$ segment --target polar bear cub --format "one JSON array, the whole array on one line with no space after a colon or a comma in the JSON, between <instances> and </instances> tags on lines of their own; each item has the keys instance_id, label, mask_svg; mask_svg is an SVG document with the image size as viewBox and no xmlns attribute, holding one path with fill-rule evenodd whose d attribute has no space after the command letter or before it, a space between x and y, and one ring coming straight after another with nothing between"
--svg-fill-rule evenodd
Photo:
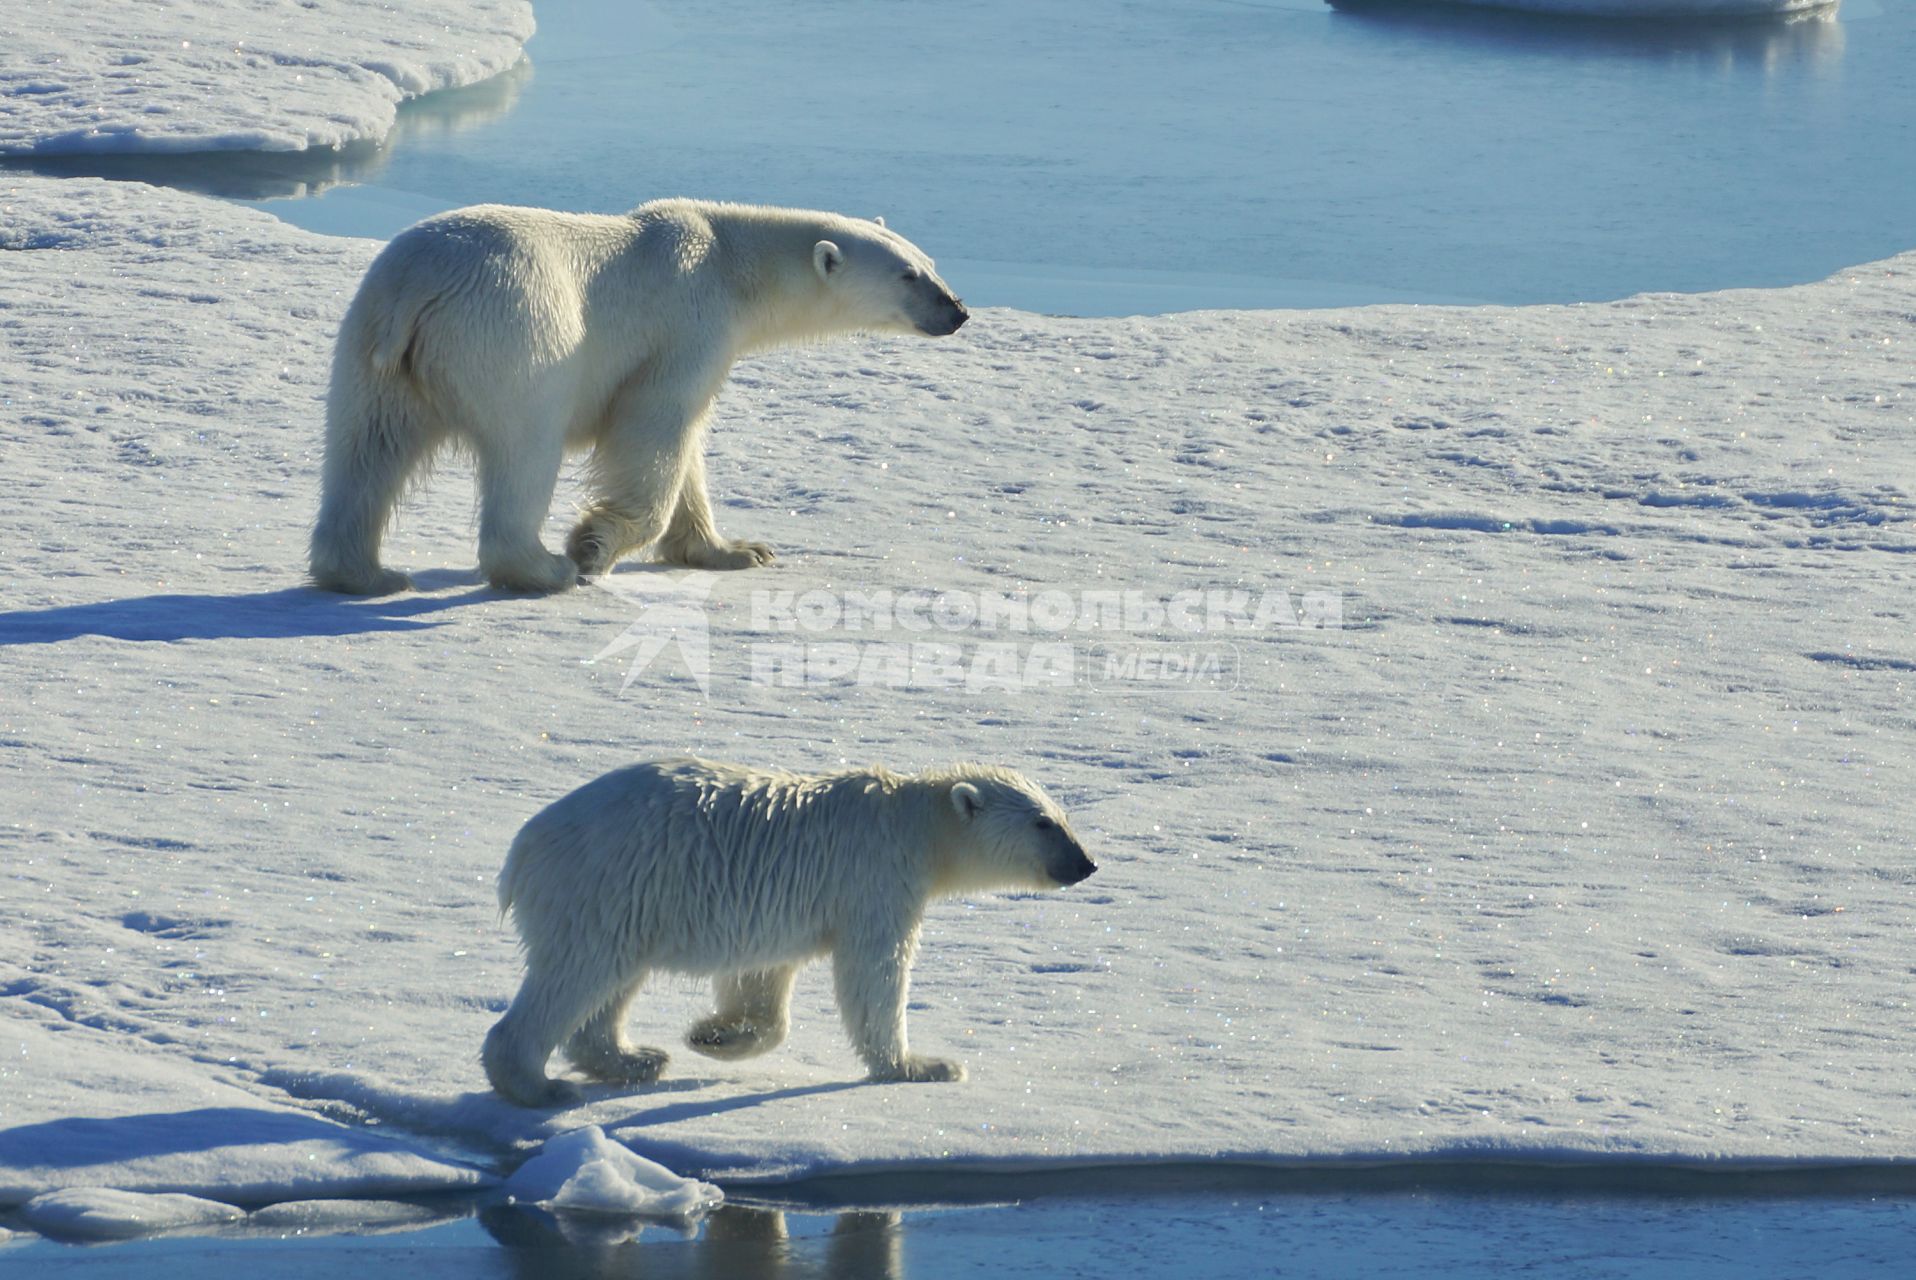
<instances>
[{"instance_id":1,"label":"polar bear cub","mask_svg":"<svg viewBox=\"0 0 1916 1280\"><path fill-rule=\"evenodd\" d=\"M380 566L379 544L408 480L446 444L468 450L479 471L479 567L496 588L542 591L562 589L651 543L667 562L708 569L743 569L773 558L766 544L720 537L706 489L702 451L707 414L734 360L751 351L860 330L945 337L969 317L924 252L882 224L829 213L672 199L614 216L480 205L431 217L396 236L376 257L345 314L335 348L327 406L321 503L310 545L310 571L317 586L350 593L381 594L409 587L406 575ZM565 454L589 449L589 503L560 556L547 551L540 536Z\"/></svg>"},{"instance_id":2,"label":"polar bear cub","mask_svg":"<svg viewBox=\"0 0 1916 1280\"><path fill-rule=\"evenodd\" d=\"M627 1011L649 972L712 975L718 1007L685 1037L691 1049L716 1058L754 1057L778 1045L788 1031L788 998L799 966L830 953L844 1028L874 1081L951 1081L965 1078L959 1063L914 1054L908 1048L905 1013L908 982L922 915L932 897L1003 887L1051 889L1078 883L1096 871L1061 809L1037 785L1009 769L967 764L909 776L874 768L813 777L682 758L604 774L528 820L511 847L497 888L522 938L527 971L521 988L484 1043L483 1065L494 1088L522 1106L556 1105L578 1097L575 1085L546 1077L547 1058L560 1045L575 1067L601 1082L650 1083L667 1061L664 1051L630 1045L622 1031Z\"/></svg>"}]
</instances>

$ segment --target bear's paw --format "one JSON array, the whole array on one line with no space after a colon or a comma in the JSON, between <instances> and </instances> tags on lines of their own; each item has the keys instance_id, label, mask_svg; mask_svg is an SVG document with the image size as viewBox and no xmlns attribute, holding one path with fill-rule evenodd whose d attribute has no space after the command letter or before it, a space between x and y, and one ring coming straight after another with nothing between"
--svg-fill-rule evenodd
<instances>
[{"instance_id":1,"label":"bear's paw","mask_svg":"<svg viewBox=\"0 0 1916 1280\"><path fill-rule=\"evenodd\" d=\"M715 1014L695 1024L685 1037L688 1047L702 1055L721 1060L735 1060L757 1056L774 1047L783 1038L766 1035L763 1029L755 1023L727 1019Z\"/></svg>"},{"instance_id":2,"label":"bear's paw","mask_svg":"<svg viewBox=\"0 0 1916 1280\"><path fill-rule=\"evenodd\" d=\"M657 1081L670 1057L659 1049L641 1048L589 1054L568 1053L575 1067L592 1079L603 1083L625 1085L648 1085Z\"/></svg>"},{"instance_id":3,"label":"bear's paw","mask_svg":"<svg viewBox=\"0 0 1916 1280\"><path fill-rule=\"evenodd\" d=\"M673 549L662 549L666 562L707 570L724 571L753 568L771 563L777 556L772 547L762 542L739 540L729 540L717 543L700 543Z\"/></svg>"},{"instance_id":4,"label":"bear's paw","mask_svg":"<svg viewBox=\"0 0 1916 1280\"><path fill-rule=\"evenodd\" d=\"M898 1062L874 1069L870 1077L873 1082L962 1082L968 1077L964 1066L956 1061L917 1055L911 1055Z\"/></svg>"},{"instance_id":5,"label":"bear's paw","mask_svg":"<svg viewBox=\"0 0 1916 1280\"><path fill-rule=\"evenodd\" d=\"M547 593L566 590L576 585L580 570L570 557L541 552L538 557L487 568L486 575L491 586L497 590L518 592Z\"/></svg>"}]
</instances>

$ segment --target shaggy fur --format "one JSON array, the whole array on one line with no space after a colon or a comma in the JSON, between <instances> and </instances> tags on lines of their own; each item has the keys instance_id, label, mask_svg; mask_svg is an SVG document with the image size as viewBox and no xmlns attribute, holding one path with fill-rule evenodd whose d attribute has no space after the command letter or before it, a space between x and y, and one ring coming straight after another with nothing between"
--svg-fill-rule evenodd
<instances>
[{"instance_id":1,"label":"shaggy fur","mask_svg":"<svg viewBox=\"0 0 1916 1280\"><path fill-rule=\"evenodd\" d=\"M822 776L772 773L690 759L638 765L602 776L553 804L526 824L513 843L498 884L502 911L509 911L524 943L527 974L509 1009L486 1038L482 1061L496 1090L524 1106L554 1105L578 1096L574 1085L546 1078L546 1060L556 1046L586 1075L604 1081L650 1083L667 1061L662 1050L630 1046L622 1032L626 1011L650 972L714 976L717 1009L687 1033L691 1049L719 1059L763 1054L783 1040L789 1024L788 998L798 966L830 953L844 1027L874 1080L939 1081L963 1079L960 1064L910 1053L905 1028L906 993L921 917L931 897L1000 887L1055 888L1079 882L1095 870L1058 806L1033 783L1010 770L969 764L907 777L876 768Z\"/></svg>"},{"instance_id":2,"label":"shaggy fur","mask_svg":"<svg viewBox=\"0 0 1916 1280\"><path fill-rule=\"evenodd\" d=\"M309 551L315 584L349 593L380 594L409 587L407 576L379 565L379 544L408 481L445 444L461 445L475 457L479 479L480 566L493 586L551 591L607 570L621 555L655 542L662 560L709 569L747 568L773 558L766 545L719 537L702 471L703 429L710 406L735 359L754 350L865 329L942 336L956 331L968 315L923 252L879 223L818 212L666 199L614 217L481 205L429 218L397 236L375 259L348 310L337 341L329 390L321 504ZM547 552L540 537L564 456L588 448L591 500L569 539L567 557Z\"/></svg>"}]
</instances>

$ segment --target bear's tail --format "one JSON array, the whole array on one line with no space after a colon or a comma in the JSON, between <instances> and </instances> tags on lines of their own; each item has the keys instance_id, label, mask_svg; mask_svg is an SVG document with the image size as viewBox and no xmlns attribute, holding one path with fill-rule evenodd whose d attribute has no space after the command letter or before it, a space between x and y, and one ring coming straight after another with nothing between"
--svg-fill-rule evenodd
<instances>
[{"instance_id":1,"label":"bear's tail","mask_svg":"<svg viewBox=\"0 0 1916 1280\"><path fill-rule=\"evenodd\" d=\"M404 575L380 568L379 549L386 527L412 473L445 436L420 386L414 365L422 328L434 301L432 294L393 286L391 263L376 261L343 319L335 349L327 405L321 503L310 544L310 571L316 586L356 594L384 594L411 585Z\"/></svg>"},{"instance_id":2,"label":"bear's tail","mask_svg":"<svg viewBox=\"0 0 1916 1280\"><path fill-rule=\"evenodd\" d=\"M526 832L523 828L513 841L497 881L497 896L501 920L505 918L519 897L523 885L522 880L528 860Z\"/></svg>"}]
</instances>

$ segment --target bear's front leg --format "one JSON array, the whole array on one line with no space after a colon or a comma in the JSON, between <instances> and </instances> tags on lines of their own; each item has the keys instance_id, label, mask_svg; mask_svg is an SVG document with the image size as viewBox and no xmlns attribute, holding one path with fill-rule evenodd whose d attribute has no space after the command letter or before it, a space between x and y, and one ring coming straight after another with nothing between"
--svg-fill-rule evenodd
<instances>
[{"instance_id":1,"label":"bear's front leg","mask_svg":"<svg viewBox=\"0 0 1916 1280\"><path fill-rule=\"evenodd\" d=\"M681 519L682 498L693 491L704 504L702 457L703 420L723 369L714 376L695 368L681 374L678 387L656 386L639 380L622 389L609 413L609 424L595 441L588 479L594 497L568 539L568 554L583 576L606 574L621 556L657 541L663 558L710 568L742 567L731 563L707 563L688 552L699 539L686 531L692 526ZM663 380L672 366L668 361L657 374ZM703 519L709 533L709 506Z\"/></svg>"},{"instance_id":2,"label":"bear's front leg","mask_svg":"<svg viewBox=\"0 0 1916 1280\"><path fill-rule=\"evenodd\" d=\"M841 1017L855 1048L868 1068L873 1082L957 1082L966 1079L965 1069L959 1062L909 1053L906 1031L905 1012L910 970L917 942L915 929L903 938L874 934L841 936L834 954L834 976Z\"/></svg>"},{"instance_id":3,"label":"bear's front leg","mask_svg":"<svg viewBox=\"0 0 1916 1280\"><path fill-rule=\"evenodd\" d=\"M694 440L684 470L673 516L659 544L659 556L664 562L711 570L728 570L750 568L770 563L776 555L767 543L723 538L717 533L706 483L701 440Z\"/></svg>"},{"instance_id":4,"label":"bear's front leg","mask_svg":"<svg viewBox=\"0 0 1916 1280\"><path fill-rule=\"evenodd\" d=\"M735 1060L763 1054L781 1043L789 1030L789 998L796 972L796 965L724 975L715 980L716 1012L696 1023L686 1036L686 1044L695 1051L716 1059Z\"/></svg>"}]
</instances>

